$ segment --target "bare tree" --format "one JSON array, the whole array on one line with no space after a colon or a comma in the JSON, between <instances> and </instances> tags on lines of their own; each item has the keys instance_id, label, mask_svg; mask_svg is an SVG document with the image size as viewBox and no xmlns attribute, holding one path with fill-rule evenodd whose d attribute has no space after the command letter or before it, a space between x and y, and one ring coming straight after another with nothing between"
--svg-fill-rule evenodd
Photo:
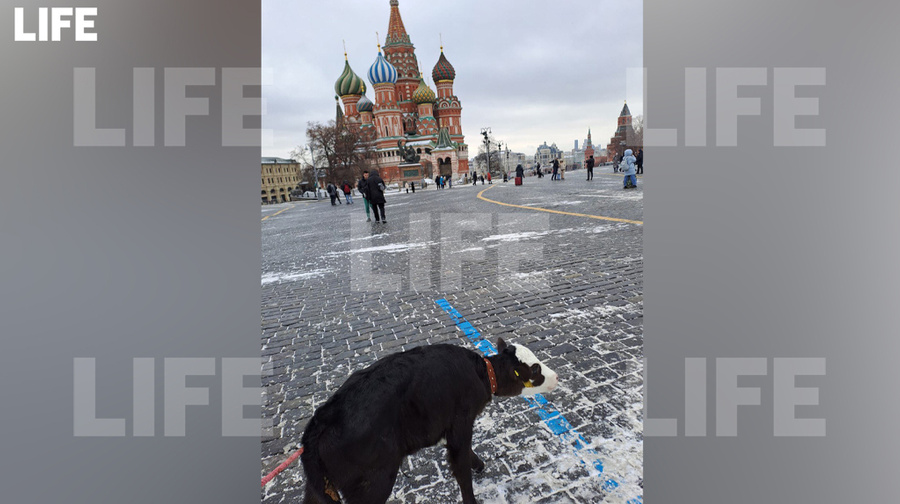
<instances>
[{"instance_id":1,"label":"bare tree","mask_svg":"<svg viewBox=\"0 0 900 504\"><path fill-rule=\"evenodd\" d=\"M494 175L501 175L504 167L505 160L495 146L491 149L490 156L490 172ZM487 172L488 164L484 146L482 145L477 156L472 161L480 174Z\"/></svg>"},{"instance_id":2,"label":"bare tree","mask_svg":"<svg viewBox=\"0 0 900 504\"><path fill-rule=\"evenodd\" d=\"M324 170L326 181L339 185L343 180L354 181L360 177L363 170L369 169L374 162L375 158L371 134L366 130L329 121L325 124L310 122L307 128L308 147L312 166L319 170Z\"/></svg>"},{"instance_id":3,"label":"bare tree","mask_svg":"<svg viewBox=\"0 0 900 504\"><path fill-rule=\"evenodd\" d=\"M632 130L626 130L627 135L626 140L628 147L642 148L643 144L644 124L644 119L643 115L637 115L632 118Z\"/></svg>"},{"instance_id":4,"label":"bare tree","mask_svg":"<svg viewBox=\"0 0 900 504\"><path fill-rule=\"evenodd\" d=\"M299 179L298 188L304 191L313 191L318 184L315 166L317 166L316 157L316 153L308 146L296 146L290 153L289 158L299 164L299 168L298 179Z\"/></svg>"}]
</instances>

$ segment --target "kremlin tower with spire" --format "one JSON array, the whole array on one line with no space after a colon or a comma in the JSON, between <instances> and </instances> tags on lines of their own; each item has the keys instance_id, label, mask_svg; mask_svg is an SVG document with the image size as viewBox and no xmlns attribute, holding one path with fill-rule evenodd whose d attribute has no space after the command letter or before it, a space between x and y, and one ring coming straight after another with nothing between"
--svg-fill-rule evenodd
<instances>
[{"instance_id":1,"label":"kremlin tower with spire","mask_svg":"<svg viewBox=\"0 0 900 504\"><path fill-rule=\"evenodd\" d=\"M420 71L414 48L406 31L399 11L398 0L390 0L391 11L387 36L367 74L375 100L368 99L366 84L351 68L345 52L345 68L335 84L335 93L344 107L337 106L338 120L349 127L372 130L377 166L384 181L418 181L427 176L432 177L438 174L456 179L468 173L468 152L461 126L461 107L459 98L452 91L456 72L443 53L443 47L431 74L438 93L429 87ZM402 158L401 148L412 148L420 157L419 168ZM429 164L433 170L429 174L423 167Z\"/></svg>"},{"instance_id":2,"label":"kremlin tower with spire","mask_svg":"<svg viewBox=\"0 0 900 504\"><path fill-rule=\"evenodd\" d=\"M626 101L617 120L617 128L615 133L607 145L607 150L609 159L613 159L616 155L622 155L627 148L636 147L627 145L626 141L633 138L634 132L632 124L632 116L627 104Z\"/></svg>"}]
</instances>

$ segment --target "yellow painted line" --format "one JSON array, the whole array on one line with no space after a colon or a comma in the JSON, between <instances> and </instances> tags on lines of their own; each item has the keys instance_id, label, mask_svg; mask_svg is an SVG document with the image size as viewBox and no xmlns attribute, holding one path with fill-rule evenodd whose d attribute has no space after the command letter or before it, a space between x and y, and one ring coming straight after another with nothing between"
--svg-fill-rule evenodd
<instances>
[{"instance_id":1,"label":"yellow painted line","mask_svg":"<svg viewBox=\"0 0 900 504\"><path fill-rule=\"evenodd\" d=\"M495 186L491 186L478 193L477 197L482 200L493 203L505 206L529 210L546 212L572 216L583 217L595 219L626 223L639 225L643 225L642 221L629 220L625 219L602 216L587 214L568 212L543 208L518 205L496 201L483 197L483 194Z\"/></svg>"},{"instance_id":2,"label":"yellow painted line","mask_svg":"<svg viewBox=\"0 0 900 504\"><path fill-rule=\"evenodd\" d=\"M272 217L276 216L294 207L294 205L292 205L287 208L281 210L273 214L269 215L266 216L261 219L261 222L264 221L269 218Z\"/></svg>"}]
</instances>

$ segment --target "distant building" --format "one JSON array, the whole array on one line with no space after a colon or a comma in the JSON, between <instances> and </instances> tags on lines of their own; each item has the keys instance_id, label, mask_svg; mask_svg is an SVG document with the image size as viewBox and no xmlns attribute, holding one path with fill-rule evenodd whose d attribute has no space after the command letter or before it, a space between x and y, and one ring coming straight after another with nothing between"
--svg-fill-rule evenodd
<instances>
[{"instance_id":1,"label":"distant building","mask_svg":"<svg viewBox=\"0 0 900 504\"><path fill-rule=\"evenodd\" d=\"M543 168L551 164L553 159L563 160L563 152L559 149L557 147L555 143L549 146L545 142L537 148L534 158L535 163L540 163Z\"/></svg>"},{"instance_id":2,"label":"distant building","mask_svg":"<svg viewBox=\"0 0 900 504\"><path fill-rule=\"evenodd\" d=\"M274 157L263 157L261 160L261 176L262 180L261 189L261 201L263 204L270 203L278 203L291 201L291 190L298 186L300 179L300 164L293 160Z\"/></svg>"},{"instance_id":3,"label":"distant building","mask_svg":"<svg viewBox=\"0 0 900 504\"><path fill-rule=\"evenodd\" d=\"M636 152L637 148L643 146L635 146L627 145L626 138L633 138L634 132L632 125L632 117L629 109L626 102L617 120L617 130L607 146L608 156L611 161L615 156L623 154L626 149L631 148Z\"/></svg>"},{"instance_id":4,"label":"distant building","mask_svg":"<svg viewBox=\"0 0 900 504\"><path fill-rule=\"evenodd\" d=\"M590 127L587 134L587 138L584 144L584 149L582 159L586 161L586 160L592 156L595 156L595 163L599 161L595 155L595 152L592 143Z\"/></svg>"}]
</instances>

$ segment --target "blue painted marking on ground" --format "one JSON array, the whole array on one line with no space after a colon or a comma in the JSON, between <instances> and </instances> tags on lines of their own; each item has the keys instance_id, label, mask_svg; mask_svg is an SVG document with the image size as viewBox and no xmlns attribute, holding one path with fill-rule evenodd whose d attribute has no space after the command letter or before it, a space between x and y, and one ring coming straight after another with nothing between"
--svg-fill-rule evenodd
<instances>
[{"instance_id":1,"label":"blue painted marking on ground","mask_svg":"<svg viewBox=\"0 0 900 504\"><path fill-rule=\"evenodd\" d=\"M593 466L597 472L604 480L602 484L603 488L610 492L619 487L619 483L613 479L604 475L604 465L598 458L595 450L586 447L590 444L582 435L577 432L561 413L557 410L540 394L530 396L522 396L526 402L537 414L545 424L563 443L573 447L576 453L584 452L594 457L580 457L584 465L587 459L593 458ZM435 301L451 318L457 326L483 355L490 356L497 354L497 350L491 342L486 339L481 339L481 334L445 299L440 299ZM643 504L642 496L638 496L629 500L625 504Z\"/></svg>"}]
</instances>

